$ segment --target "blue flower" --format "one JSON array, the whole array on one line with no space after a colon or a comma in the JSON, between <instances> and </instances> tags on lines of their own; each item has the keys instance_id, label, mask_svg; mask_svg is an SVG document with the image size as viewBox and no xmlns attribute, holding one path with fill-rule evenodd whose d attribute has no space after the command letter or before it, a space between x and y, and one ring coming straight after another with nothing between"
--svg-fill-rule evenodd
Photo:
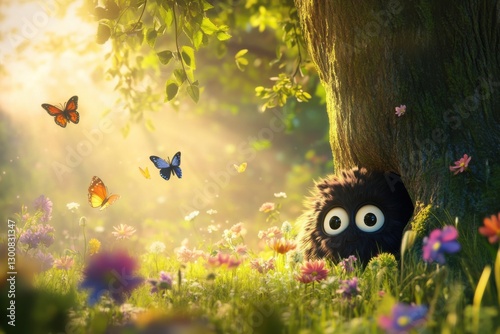
<instances>
[{"instance_id":1,"label":"blue flower","mask_svg":"<svg viewBox=\"0 0 500 334\"><path fill-rule=\"evenodd\" d=\"M107 293L116 303L120 304L124 302L126 297L143 282L143 278L133 275L138 268L137 262L124 251L115 251L113 252L105 252L97 254L91 257L83 271L84 280L80 284L80 288L91 290L89 295L88 302L91 306L99 300L101 296Z\"/></svg>"},{"instance_id":2,"label":"blue flower","mask_svg":"<svg viewBox=\"0 0 500 334\"><path fill-rule=\"evenodd\" d=\"M360 292L358 285L358 278L356 277L351 278L353 279L342 280L341 283L341 287L336 292L342 294L342 297L349 300L353 297L357 296Z\"/></svg>"},{"instance_id":3,"label":"blue flower","mask_svg":"<svg viewBox=\"0 0 500 334\"><path fill-rule=\"evenodd\" d=\"M36 210L40 210L43 212L43 216L40 218L40 222L47 222L51 220L52 216L52 210L53 204L50 200L49 198L44 195L40 195L34 202L34 206Z\"/></svg>"},{"instance_id":4,"label":"blue flower","mask_svg":"<svg viewBox=\"0 0 500 334\"><path fill-rule=\"evenodd\" d=\"M458 232L455 227L451 226L446 226L442 229L437 229L433 230L429 236L424 238L423 243L423 257L424 261L431 263L432 262L437 262L440 264L445 264L445 259L444 254L447 253L449 254L458 252L461 247L457 240L458 236Z\"/></svg>"},{"instance_id":5,"label":"blue flower","mask_svg":"<svg viewBox=\"0 0 500 334\"><path fill-rule=\"evenodd\" d=\"M152 285L151 292L151 293L155 293L164 290L171 289L173 280L172 281L172 277L169 273L165 273L164 271L160 271L160 279L158 280L151 279L147 281Z\"/></svg>"},{"instance_id":6,"label":"blue flower","mask_svg":"<svg viewBox=\"0 0 500 334\"><path fill-rule=\"evenodd\" d=\"M397 303L392 309L390 316L385 315L378 317L378 323L381 328L387 331L387 333L394 334L399 334L408 333L412 329L424 323L427 313L427 307L420 305L421 306L414 305L410 305L402 303Z\"/></svg>"}]
</instances>

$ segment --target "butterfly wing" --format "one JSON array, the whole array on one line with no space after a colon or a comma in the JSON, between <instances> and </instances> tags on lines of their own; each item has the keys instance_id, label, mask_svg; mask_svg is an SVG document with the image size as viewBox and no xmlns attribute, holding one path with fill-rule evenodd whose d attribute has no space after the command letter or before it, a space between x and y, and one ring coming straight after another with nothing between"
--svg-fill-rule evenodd
<instances>
[{"instance_id":1,"label":"butterfly wing","mask_svg":"<svg viewBox=\"0 0 500 334\"><path fill-rule=\"evenodd\" d=\"M100 209L100 210L104 210L105 209L111 205L117 200L121 197L120 196L116 194L113 194L105 200Z\"/></svg>"},{"instance_id":2,"label":"butterfly wing","mask_svg":"<svg viewBox=\"0 0 500 334\"><path fill-rule=\"evenodd\" d=\"M65 107L64 113L66 117L66 119L74 123L74 124L78 124L79 120L79 114L76 110L78 107L78 96L72 96L68 101Z\"/></svg>"},{"instance_id":3,"label":"butterfly wing","mask_svg":"<svg viewBox=\"0 0 500 334\"><path fill-rule=\"evenodd\" d=\"M153 162L156 167L160 169L160 176L166 180L169 180L172 172L172 167L170 163L159 157L155 156L150 156L150 160Z\"/></svg>"},{"instance_id":4,"label":"butterfly wing","mask_svg":"<svg viewBox=\"0 0 500 334\"><path fill-rule=\"evenodd\" d=\"M171 163L172 173L174 173L176 174L178 178L182 178L182 171L180 167L181 159L181 152L177 152L173 157Z\"/></svg>"},{"instance_id":5,"label":"butterfly wing","mask_svg":"<svg viewBox=\"0 0 500 334\"><path fill-rule=\"evenodd\" d=\"M246 170L247 166L247 164L248 163L244 162L239 165L233 164L235 165L233 165L236 170L238 173L242 173Z\"/></svg>"},{"instance_id":6,"label":"butterfly wing","mask_svg":"<svg viewBox=\"0 0 500 334\"><path fill-rule=\"evenodd\" d=\"M100 178L96 176L94 176L88 189L88 200L91 207L95 208L100 207L103 205L107 198L107 191L106 187Z\"/></svg>"},{"instance_id":7,"label":"butterfly wing","mask_svg":"<svg viewBox=\"0 0 500 334\"><path fill-rule=\"evenodd\" d=\"M40 105L48 112L48 114L55 117L54 119L56 124L64 128L67 124L67 119L65 113L66 112L62 110L57 107L50 104L44 104Z\"/></svg>"},{"instance_id":8,"label":"butterfly wing","mask_svg":"<svg viewBox=\"0 0 500 334\"><path fill-rule=\"evenodd\" d=\"M139 169L142 175L147 179L151 179L150 173L148 169L148 167L147 167L144 169L143 170L140 166Z\"/></svg>"}]
</instances>

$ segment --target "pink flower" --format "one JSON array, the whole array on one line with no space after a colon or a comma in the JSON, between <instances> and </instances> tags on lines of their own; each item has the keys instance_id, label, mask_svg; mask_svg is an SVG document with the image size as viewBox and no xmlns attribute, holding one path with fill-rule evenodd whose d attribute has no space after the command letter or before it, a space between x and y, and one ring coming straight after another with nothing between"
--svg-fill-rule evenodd
<instances>
[{"instance_id":1,"label":"pink flower","mask_svg":"<svg viewBox=\"0 0 500 334\"><path fill-rule=\"evenodd\" d=\"M181 247L176 249L175 252L177 255L178 260L183 263L192 262L196 260L204 255L204 252L195 248L191 250L185 246L181 246Z\"/></svg>"},{"instance_id":2,"label":"pink flower","mask_svg":"<svg viewBox=\"0 0 500 334\"><path fill-rule=\"evenodd\" d=\"M74 263L74 259L73 258L68 256L65 256L55 260L53 264L55 268L59 269L68 270L72 267Z\"/></svg>"},{"instance_id":3,"label":"pink flower","mask_svg":"<svg viewBox=\"0 0 500 334\"><path fill-rule=\"evenodd\" d=\"M399 107L395 107L396 114L395 112L395 114L399 117L400 117L405 114L406 110L406 105L400 105Z\"/></svg>"},{"instance_id":4,"label":"pink flower","mask_svg":"<svg viewBox=\"0 0 500 334\"><path fill-rule=\"evenodd\" d=\"M463 172L467 169L472 157L470 157L466 154L464 154L464 156L460 159L459 160L454 162L455 165L454 166L450 166L449 168L452 173L453 171L455 176L456 175Z\"/></svg>"},{"instance_id":5,"label":"pink flower","mask_svg":"<svg viewBox=\"0 0 500 334\"><path fill-rule=\"evenodd\" d=\"M219 252L217 255L213 256L208 256L206 259L208 264L212 267L218 267L227 266L228 269L232 269L238 267L241 263L242 261L231 255Z\"/></svg>"},{"instance_id":6,"label":"pink flower","mask_svg":"<svg viewBox=\"0 0 500 334\"><path fill-rule=\"evenodd\" d=\"M301 274L295 278L303 283L308 283L312 282L319 281L326 279L328 274L328 270L325 265L325 260L316 260L314 261L310 261L306 262L300 267Z\"/></svg>"},{"instance_id":7,"label":"pink flower","mask_svg":"<svg viewBox=\"0 0 500 334\"><path fill-rule=\"evenodd\" d=\"M126 224L120 224L119 226L115 226L113 227L115 231L111 233L117 240L130 238L136 231L136 229Z\"/></svg>"},{"instance_id":8,"label":"pink flower","mask_svg":"<svg viewBox=\"0 0 500 334\"><path fill-rule=\"evenodd\" d=\"M259 209L260 212L264 212L266 213L275 210L275 204L272 202L265 202L267 203L263 203Z\"/></svg>"},{"instance_id":9,"label":"pink flower","mask_svg":"<svg viewBox=\"0 0 500 334\"><path fill-rule=\"evenodd\" d=\"M247 246L242 244L240 244L236 246L234 250L235 253L242 256L247 254L248 252Z\"/></svg>"},{"instance_id":10,"label":"pink flower","mask_svg":"<svg viewBox=\"0 0 500 334\"><path fill-rule=\"evenodd\" d=\"M247 231L244 227L244 224L240 222L232 226L230 229L234 238L245 235Z\"/></svg>"},{"instance_id":11,"label":"pink flower","mask_svg":"<svg viewBox=\"0 0 500 334\"><path fill-rule=\"evenodd\" d=\"M258 234L258 238L266 240L274 238L281 238L283 234L281 230L278 227L274 226L269 228L265 231L259 231Z\"/></svg>"},{"instance_id":12,"label":"pink flower","mask_svg":"<svg viewBox=\"0 0 500 334\"><path fill-rule=\"evenodd\" d=\"M251 261L250 262L250 266L251 268L256 270L260 273L265 273L270 270L273 270L275 267L275 262L274 258L272 258L268 260L267 261L262 259L255 259Z\"/></svg>"}]
</instances>

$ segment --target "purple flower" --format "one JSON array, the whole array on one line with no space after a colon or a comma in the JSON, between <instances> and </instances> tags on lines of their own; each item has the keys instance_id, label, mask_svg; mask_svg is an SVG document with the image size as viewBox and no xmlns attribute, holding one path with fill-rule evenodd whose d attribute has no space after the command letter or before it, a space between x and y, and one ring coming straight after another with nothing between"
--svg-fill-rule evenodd
<instances>
[{"instance_id":1,"label":"purple flower","mask_svg":"<svg viewBox=\"0 0 500 334\"><path fill-rule=\"evenodd\" d=\"M95 304L103 294L107 292L112 299L117 303L121 304L125 301L125 297L128 295L143 282L143 278L134 275L134 271L138 270L138 265L135 259L131 257L124 251L115 251L111 252L105 252L93 255L89 260L83 271L84 280L80 284L81 288L91 290L89 295L88 302L91 305Z\"/></svg>"},{"instance_id":2,"label":"purple flower","mask_svg":"<svg viewBox=\"0 0 500 334\"><path fill-rule=\"evenodd\" d=\"M19 242L26 244L31 249L37 248L40 243L47 247L49 247L54 241L54 236L53 232L55 231L53 227L49 225L38 224L38 225L33 226L22 234L19 239Z\"/></svg>"},{"instance_id":3,"label":"purple flower","mask_svg":"<svg viewBox=\"0 0 500 334\"><path fill-rule=\"evenodd\" d=\"M445 263L444 253L449 253L447 254L455 253L459 251L461 247L457 240L458 236L458 232L454 226L448 225L442 229L437 229L433 230L429 236L424 238L423 243L423 260L430 263L435 261L441 264Z\"/></svg>"},{"instance_id":4,"label":"purple flower","mask_svg":"<svg viewBox=\"0 0 500 334\"><path fill-rule=\"evenodd\" d=\"M51 220L52 216L52 207L53 205L49 198L44 195L40 195L34 202L34 206L36 210L40 210L43 212L43 216L40 219L41 222L47 222Z\"/></svg>"},{"instance_id":5,"label":"purple flower","mask_svg":"<svg viewBox=\"0 0 500 334\"><path fill-rule=\"evenodd\" d=\"M352 255L351 254L348 258L344 259L340 262L340 266L342 267L344 272L349 273L353 272L354 270L354 262L358 260L357 259L356 256Z\"/></svg>"},{"instance_id":6,"label":"purple flower","mask_svg":"<svg viewBox=\"0 0 500 334\"><path fill-rule=\"evenodd\" d=\"M53 267L54 260L52 255L49 253L43 253L42 251L38 250L38 251L33 257L39 267L39 268L42 272L48 270Z\"/></svg>"},{"instance_id":7,"label":"purple flower","mask_svg":"<svg viewBox=\"0 0 500 334\"><path fill-rule=\"evenodd\" d=\"M378 323L380 327L386 331L391 334L399 334L408 333L412 329L424 323L427 312L427 307L423 306L412 305L408 305L403 303L397 303L392 309L390 316L383 315L378 318Z\"/></svg>"},{"instance_id":8,"label":"purple flower","mask_svg":"<svg viewBox=\"0 0 500 334\"><path fill-rule=\"evenodd\" d=\"M160 279L158 280L151 279L147 281L152 285L151 292L151 293L155 293L164 290L170 289L172 286L172 276L168 273L163 272L165 271L161 271L160 274Z\"/></svg>"},{"instance_id":9,"label":"purple flower","mask_svg":"<svg viewBox=\"0 0 500 334\"><path fill-rule=\"evenodd\" d=\"M343 280L341 281L341 285L337 292L338 293L342 294L342 297L349 300L353 297L357 296L360 292L358 285L358 279L357 277L353 277L352 279Z\"/></svg>"}]
</instances>

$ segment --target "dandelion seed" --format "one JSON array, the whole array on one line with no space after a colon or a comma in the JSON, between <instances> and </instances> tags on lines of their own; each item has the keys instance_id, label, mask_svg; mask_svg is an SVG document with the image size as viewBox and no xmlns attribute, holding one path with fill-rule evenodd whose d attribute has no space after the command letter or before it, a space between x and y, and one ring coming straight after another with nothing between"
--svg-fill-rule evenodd
<instances>
[{"instance_id":1,"label":"dandelion seed","mask_svg":"<svg viewBox=\"0 0 500 334\"><path fill-rule=\"evenodd\" d=\"M464 154L464 156L460 159L454 162L455 165L454 166L450 166L449 168L451 172L454 172L454 175L458 175L456 174L461 173L467 170L472 157L470 157L466 154Z\"/></svg>"},{"instance_id":2,"label":"dandelion seed","mask_svg":"<svg viewBox=\"0 0 500 334\"><path fill-rule=\"evenodd\" d=\"M153 254L160 254L164 252L166 248L165 244L159 241L155 241L149 246L148 251Z\"/></svg>"}]
</instances>

